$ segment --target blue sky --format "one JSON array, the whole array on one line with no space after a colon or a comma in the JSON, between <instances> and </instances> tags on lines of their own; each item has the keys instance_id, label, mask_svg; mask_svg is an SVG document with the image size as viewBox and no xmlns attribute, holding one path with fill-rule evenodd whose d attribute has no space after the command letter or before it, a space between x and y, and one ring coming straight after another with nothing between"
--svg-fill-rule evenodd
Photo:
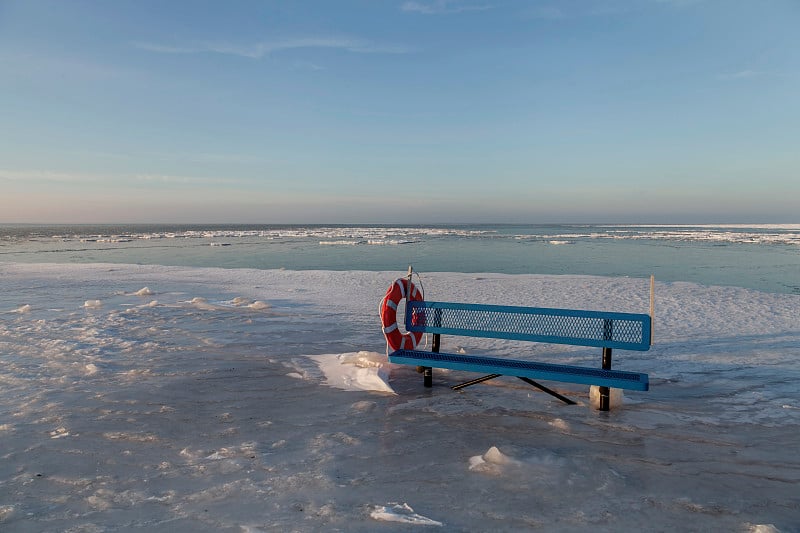
<instances>
[{"instance_id":1,"label":"blue sky","mask_svg":"<svg viewBox=\"0 0 800 533\"><path fill-rule=\"evenodd\" d=\"M230 1L76 1L0 0L0 222L90 222L415 223L448 222L796 222L800 221L800 5L797 0L488 0Z\"/></svg>"}]
</instances>

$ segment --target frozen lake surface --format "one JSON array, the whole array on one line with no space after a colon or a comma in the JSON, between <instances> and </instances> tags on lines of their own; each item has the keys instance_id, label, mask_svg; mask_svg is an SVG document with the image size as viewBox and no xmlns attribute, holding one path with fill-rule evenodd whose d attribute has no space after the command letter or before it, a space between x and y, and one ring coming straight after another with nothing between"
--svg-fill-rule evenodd
<instances>
[{"instance_id":1,"label":"frozen lake surface","mask_svg":"<svg viewBox=\"0 0 800 533\"><path fill-rule=\"evenodd\" d=\"M434 388L426 390L414 368L388 365L378 317L378 301L399 272L258 270L98 264L83 265L0 263L0 530L5 532L76 531L523 531L800 531L800 459L797 454L800 429L800 296L678 282L656 283L655 344L649 352L614 351L614 368L650 373L650 392L627 392L622 406L605 414L590 408L587 386L551 384L580 403L569 407L509 377L455 392L448 387L467 375L434 369ZM429 299L636 312L648 312L648 280L639 278L496 274L422 273ZM599 349L444 337L444 349L599 365Z\"/></svg>"}]
</instances>

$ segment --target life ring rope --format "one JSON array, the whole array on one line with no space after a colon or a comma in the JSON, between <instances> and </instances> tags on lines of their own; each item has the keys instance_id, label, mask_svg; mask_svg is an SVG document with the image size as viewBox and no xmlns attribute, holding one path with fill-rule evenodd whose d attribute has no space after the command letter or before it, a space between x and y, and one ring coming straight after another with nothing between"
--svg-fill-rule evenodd
<instances>
[{"instance_id":1,"label":"life ring rope","mask_svg":"<svg viewBox=\"0 0 800 533\"><path fill-rule=\"evenodd\" d=\"M409 347L414 350L419 344L423 336L422 332L401 332L397 320L397 309L400 302L404 299L408 301L423 301L423 293L410 279L398 278L389 287L381 302L380 313L383 332L387 342L387 354L389 349L393 351Z\"/></svg>"}]
</instances>

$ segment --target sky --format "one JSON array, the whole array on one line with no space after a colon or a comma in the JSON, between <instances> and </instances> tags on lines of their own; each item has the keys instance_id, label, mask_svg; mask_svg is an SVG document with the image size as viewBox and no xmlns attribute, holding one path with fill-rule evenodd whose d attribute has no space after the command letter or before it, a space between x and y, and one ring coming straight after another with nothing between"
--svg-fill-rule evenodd
<instances>
[{"instance_id":1,"label":"sky","mask_svg":"<svg viewBox=\"0 0 800 533\"><path fill-rule=\"evenodd\" d=\"M799 223L800 219L800 0L510 0L172 1L150 0L80 1L0 0L0 223L485 223L613 222L626 223Z\"/></svg>"}]
</instances>

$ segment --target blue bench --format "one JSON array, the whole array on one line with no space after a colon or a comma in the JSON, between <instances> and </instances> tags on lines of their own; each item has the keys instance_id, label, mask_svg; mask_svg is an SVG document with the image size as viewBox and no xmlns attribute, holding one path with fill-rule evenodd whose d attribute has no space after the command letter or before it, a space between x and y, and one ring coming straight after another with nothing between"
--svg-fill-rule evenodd
<instances>
[{"instance_id":1,"label":"blue bench","mask_svg":"<svg viewBox=\"0 0 800 533\"><path fill-rule=\"evenodd\" d=\"M393 363L418 366L424 374L424 386L432 387L432 367L484 373L483 377L454 386L456 390L504 375L515 376L571 405L575 402L534 381L538 379L600 386L600 410L609 410L609 388L645 391L649 388L648 374L611 370L612 349L647 351L651 344L652 319L650 315L612 312L476 304L427 301L406 301L405 329L413 333L429 333L433 335L431 351L400 349L389 354L389 360ZM441 335L453 335L596 347L603 348L600 367L596 368L539 362L500 357L447 353L440 352Z\"/></svg>"}]
</instances>

